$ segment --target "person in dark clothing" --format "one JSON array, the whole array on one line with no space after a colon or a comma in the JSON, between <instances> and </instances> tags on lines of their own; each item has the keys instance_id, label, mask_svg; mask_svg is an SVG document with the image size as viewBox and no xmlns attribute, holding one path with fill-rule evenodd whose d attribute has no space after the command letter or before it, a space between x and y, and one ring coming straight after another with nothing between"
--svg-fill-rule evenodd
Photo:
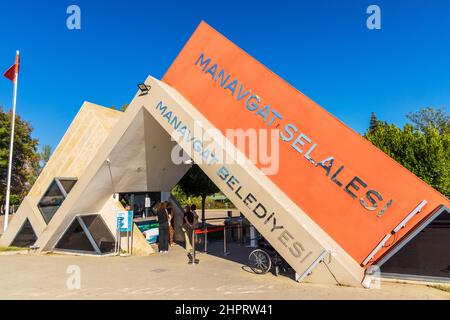
<instances>
[{"instance_id":1,"label":"person in dark clothing","mask_svg":"<svg viewBox=\"0 0 450 320\"><path fill-rule=\"evenodd\" d=\"M182 229L183 232L185 237L185 249L188 253L189 255L192 251L192 246L191 242L192 234L194 227L194 216L189 205L186 205L184 209L184 215Z\"/></svg>"},{"instance_id":2,"label":"person in dark clothing","mask_svg":"<svg viewBox=\"0 0 450 320\"><path fill-rule=\"evenodd\" d=\"M194 216L193 217L193 229L197 228L199 225L199 217L196 211L197 207L196 208L196 204L192 204L191 207L191 211L190 215ZM201 222L204 224L204 221ZM197 241L196 244L198 243ZM197 238L196 240L198 240ZM204 225L203 226L204 228Z\"/></svg>"},{"instance_id":3,"label":"person in dark clothing","mask_svg":"<svg viewBox=\"0 0 450 320\"><path fill-rule=\"evenodd\" d=\"M195 204L192 204L191 207L191 214L193 217L193 227L196 228L198 226L199 222L199 217L196 211L197 208Z\"/></svg>"},{"instance_id":4,"label":"person in dark clothing","mask_svg":"<svg viewBox=\"0 0 450 320\"><path fill-rule=\"evenodd\" d=\"M162 203L158 205L157 210L157 215L159 226L159 239L158 246L159 252L163 253L167 253L168 252L169 242L169 217L167 213L166 206L164 203Z\"/></svg>"}]
</instances>

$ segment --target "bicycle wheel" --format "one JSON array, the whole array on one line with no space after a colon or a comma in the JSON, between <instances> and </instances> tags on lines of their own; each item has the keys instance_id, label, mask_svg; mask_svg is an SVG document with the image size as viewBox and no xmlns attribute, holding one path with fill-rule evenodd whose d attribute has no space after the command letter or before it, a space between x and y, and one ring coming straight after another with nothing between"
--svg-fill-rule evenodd
<instances>
[{"instance_id":1,"label":"bicycle wheel","mask_svg":"<svg viewBox=\"0 0 450 320\"><path fill-rule=\"evenodd\" d=\"M264 274L270 271L272 263L269 254L265 251L261 249L255 249L249 254L248 261L249 266L252 270L254 272L257 274Z\"/></svg>"}]
</instances>

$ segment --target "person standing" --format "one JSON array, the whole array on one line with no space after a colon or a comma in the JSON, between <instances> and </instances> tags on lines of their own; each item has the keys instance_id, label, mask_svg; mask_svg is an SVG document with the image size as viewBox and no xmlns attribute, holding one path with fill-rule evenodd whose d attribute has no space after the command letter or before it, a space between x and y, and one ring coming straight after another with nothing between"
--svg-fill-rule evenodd
<instances>
[{"instance_id":1,"label":"person standing","mask_svg":"<svg viewBox=\"0 0 450 320\"><path fill-rule=\"evenodd\" d=\"M168 216L165 203L161 203L158 205L157 212L157 217L159 225L159 237L158 248L160 253L167 253L168 251L169 237L169 216Z\"/></svg>"},{"instance_id":2,"label":"person standing","mask_svg":"<svg viewBox=\"0 0 450 320\"><path fill-rule=\"evenodd\" d=\"M192 204L190 210L194 220L193 225L194 228L198 226L199 222L199 217L196 211L197 208L195 204ZM203 220L202 222L204 223Z\"/></svg>"},{"instance_id":3,"label":"person standing","mask_svg":"<svg viewBox=\"0 0 450 320\"><path fill-rule=\"evenodd\" d=\"M166 202L166 211L168 215L169 227L169 246L172 246L174 242L174 218L173 209L171 206L170 202Z\"/></svg>"},{"instance_id":4,"label":"person standing","mask_svg":"<svg viewBox=\"0 0 450 320\"><path fill-rule=\"evenodd\" d=\"M193 221L193 230L199 226L199 216L196 211L197 207L196 208L196 204L192 204L191 207L191 213ZM205 227L205 221L202 221L202 227ZM196 242L196 246L198 243L199 242ZM197 239L196 239L197 241L199 240Z\"/></svg>"},{"instance_id":5,"label":"person standing","mask_svg":"<svg viewBox=\"0 0 450 320\"><path fill-rule=\"evenodd\" d=\"M184 209L184 213L182 229L183 232L185 237L185 249L188 253L189 255L192 251L192 243L191 245L192 234L194 227L194 217L192 213L190 205L186 205Z\"/></svg>"}]
</instances>

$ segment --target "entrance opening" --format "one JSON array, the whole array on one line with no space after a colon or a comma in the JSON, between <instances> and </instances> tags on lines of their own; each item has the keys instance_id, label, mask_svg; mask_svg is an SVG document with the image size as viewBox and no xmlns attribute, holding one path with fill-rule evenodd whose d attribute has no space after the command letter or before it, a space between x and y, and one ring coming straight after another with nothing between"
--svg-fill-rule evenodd
<instances>
[{"instance_id":1,"label":"entrance opening","mask_svg":"<svg viewBox=\"0 0 450 320\"><path fill-rule=\"evenodd\" d=\"M186 238L190 239L190 243L195 249L195 255L188 256L189 263L201 263L205 254L237 263L237 269L246 271L253 274L262 274L270 272L276 275L280 274L294 279L294 272L284 260L268 242L260 235L256 229L242 214L231 201L227 198L195 163L172 190L172 196L176 201L181 217L181 224L183 224L184 208L189 205L195 205L198 222L192 235L190 228L183 227L189 234ZM264 267L258 258L256 262L252 259L256 254L259 258L262 254L267 258ZM184 233L179 244L184 247L186 242ZM206 211L202 214L203 205Z\"/></svg>"},{"instance_id":2,"label":"entrance opening","mask_svg":"<svg viewBox=\"0 0 450 320\"><path fill-rule=\"evenodd\" d=\"M24 248L32 246L36 241L37 237L31 224L27 218L11 244L11 246Z\"/></svg>"},{"instance_id":3,"label":"entrance opening","mask_svg":"<svg viewBox=\"0 0 450 320\"><path fill-rule=\"evenodd\" d=\"M64 251L94 254L100 255L101 254L106 254L114 252L115 246L115 239L109 229L100 215L82 215L76 217L56 245L55 248Z\"/></svg>"},{"instance_id":4,"label":"entrance opening","mask_svg":"<svg viewBox=\"0 0 450 320\"><path fill-rule=\"evenodd\" d=\"M119 193L119 200L124 206L129 205L135 217L139 217L150 216L154 214L150 210L156 203L161 201L161 192L131 192L129 193ZM150 200L150 206L146 211L145 200L147 196Z\"/></svg>"}]
</instances>

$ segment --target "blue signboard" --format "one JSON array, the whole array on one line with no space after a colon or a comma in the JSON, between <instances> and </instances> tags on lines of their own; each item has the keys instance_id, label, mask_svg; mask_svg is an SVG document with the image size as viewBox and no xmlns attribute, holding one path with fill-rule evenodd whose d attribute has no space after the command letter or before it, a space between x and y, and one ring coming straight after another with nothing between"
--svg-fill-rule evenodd
<instances>
[{"instance_id":1,"label":"blue signboard","mask_svg":"<svg viewBox=\"0 0 450 320\"><path fill-rule=\"evenodd\" d=\"M117 215L117 229L121 232L131 232L132 230L133 211L130 211L126 212L118 212Z\"/></svg>"}]
</instances>

